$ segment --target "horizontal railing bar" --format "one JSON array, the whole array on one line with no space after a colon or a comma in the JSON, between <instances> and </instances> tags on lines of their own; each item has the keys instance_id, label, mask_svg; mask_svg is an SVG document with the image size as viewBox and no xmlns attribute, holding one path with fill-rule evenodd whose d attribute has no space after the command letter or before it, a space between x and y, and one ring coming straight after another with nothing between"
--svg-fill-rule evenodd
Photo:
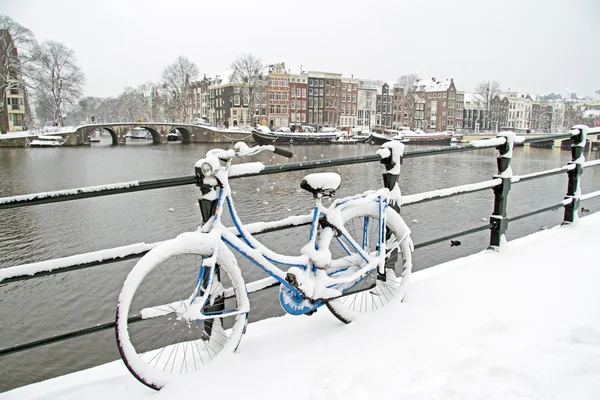
<instances>
[{"instance_id":1,"label":"horizontal railing bar","mask_svg":"<svg viewBox=\"0 0 600 400\"><path fill-rule=\"evenodd\" d=\"M405 195L401 196L401 206L407 206L413 204L417 204L440 199L486 190L502 184L502 180L499 178L472 184L464 185L443 189L420 193L412 195Z\"/></svg>"},{"instance_id":2,"label":"horizontal railing bar","mask_svg":"<svg viewBox=\"0 0 600 400\"><path fill-rule=\"evenodd\" d=\"M0 198L0 209L5 209L82 199L149 190L193 184L197 182L196 175L145 181L137 181L57 191L46 192ZM256 176L328 167L381 161L381 157L377 154L322 160L315 160L278 165L267 165L261 171L231 176L230 179L242 178ZM476 150L496 147L496 144L475 146L470 144L440 147L409 151L405 151L403 158L411 158L446 153ZM565 133L564 135L549 135L553 137L571 137Z\"/></svg>"},{"instance_id":3,"label":"horizontal railing bar","mask_svg":"<svg viewBox=\"0 0 600 400\"><path fill-rule=\"evenodd\" d=\"M584 168L598 166L600 165L600 159L597 160L589 161L583 163L582 166Z\"/></svg>"},{"instance_id":4,"label":"horizontal railing bar","mask_svg":"<svg viewBox=\"0 0 600 400\"><path fill-rule=\"evenodd\" d=\"M549 141L551 140L566 139L572 138L573 135L570 133L567 133L563 134L555 134L537 137L526 137L524 143L531 143Z\"/></svg>"},{"instance_id":5,"label":"horizontal railing bar","mask_svg":"<svg viewBox=\"0 0 600 400\"><path fill-rule=\"evenodd\" d=\"M169 178L137 182L138 181L124 183L128 186L116 187L120 184L107 185L90 188L82 188L33 194L3 198L0 198L0 209L5 209L35 205L69 201L111 195L142 191L193 184L196 183L196 176L192 176Z\"/></svg>"},{"instance_id":6,"label":"horizontal railing bar","mask_svg":"<svg viewBox=\"0 0 600 400\"><path fill-rule=\"evenodd\" d=\"M54 270L48 271L42 271L31 274L16 275L12 277L0 280L0 285L26 280L33 278L38 278L65 273L108 264L139 258L146 254L149 250L140 253L130 254L119 258L107 259L101 261L97 261L77 264ZM12 268L21 267L22 266L16 266ZM88 254L87 252L82 254Z\"/></svg>"},{"instance_id":7,"label":"horizontal railing bar","mask_svg":"<svg viewBox=\"0 0 600 400\"><path fill-rule=\"evenodd\" d=\"M0 284L11 283L24 280L63 273L116 262L124 261L141 257L151 249L163 242L148 243L129 245L133 248L138 248L143 245L146 249L142 251L134 251L110 258L110 254L116 251L123 252L126 247L106 249L62 258L49 260L0 269ZM297 227L308 226L312 224L312 214L291 217L287 217L281 220L274 221L267 223L262 222L245 225L246 230L251 234L258 235ZM228 229L237 236L241 235L234 226ZM48 264L45 270L37 270L43 268L43 264ZM19 269L24 272L16 274ZM92 261L81 261L87 258ZM102 256L102 259L96 259Z\"/></svg>"},{"instance_id":8,"label":"horizontal railing bar","mask_svg":"<svg viewBox=\"0 0 600 400\"><path fill-rule=\"evenodd\" d=\"M94 326L75 331L70 332L39 340L9 347L4 349L0 349L0 357L30 349L47 345L63 341L90 334L99 332L113 328L116 326L116 321ZM128 319L128 323L134 323L142 320L141 316L133 317Z\"/></svg>"},{"instance_id":9,"label":"horizontal railing bar","mask_svg":"<svg viewBox=\"0 0 600 400\"><path fill-rule=\"evenodd\" d=\"M413 245L415 249L428 246L448 240L456 237L463 236L481 231L483 231L491 228L493 224L489 223L489 224L474 228L455 233L424 242Z\"/></svg>"},{"instance_id":10,"label":"horizontal railing bar","mask_svg":"<svg viewBox=\"0 0 600 400\"><path fill-rule=\"evenodd\" d=\"M370 155L351 157L333 159L315 160L277 165L269 165L259 172L256 173L240 174L229 178L234 179L245 177L282 173L294 171L307 170L319 168L338 166L381 161L381 157L376 154L374 155Z\"/></svg>"},{"instance_id":11,"label":"horizontal railing bar","mask_svg":"<svg viewBox=\"0 0 600 400\"><path fill-rule=\"evenodd\" d=\"M594 191L596 192L591 192L581 196L580 199L580 201L582 201L597 197L598 196L600 196L600 191Z\"/></svg>"},{"instance_id":12,"label":"horizontal railing bar","mask_svg":"<svg viewBox=\"0 0 600 400\"><path fill-rule=\"evenodd\" d=\"M548 211L555 210L562 208L565 206L564 201L563 202L550 206L539 209L519 215L513 217L509 217L509 223L513 221L515 221L531 216Z\"/></svg>"},{"instance_id":13,"label":"horizontal railing bar","mask_svg":"<svg viewBox=\"0 0 600 400\"><path fill-rule=\"evenodd\" d=\"M110 263L118 262L140 257L163 242L149 243L140 243L85 253L54 259L0 269L0 284L28 279L29 278L50 275L82 269Z\"/></svg>"},{"instance_id":14,"label":"horizontal railing bar","mask_svg":"<svg viewBox=\"0 0 600 400\"><path fill-rule=\"evenodd\" d=\"M550 170L528 174L522 175L514 175L511 180L512 183L518 183L545 177L562 174L567 172L573 169L577 166L574 164L569 164L562 167Z\"/></svg>"}]
</instances>

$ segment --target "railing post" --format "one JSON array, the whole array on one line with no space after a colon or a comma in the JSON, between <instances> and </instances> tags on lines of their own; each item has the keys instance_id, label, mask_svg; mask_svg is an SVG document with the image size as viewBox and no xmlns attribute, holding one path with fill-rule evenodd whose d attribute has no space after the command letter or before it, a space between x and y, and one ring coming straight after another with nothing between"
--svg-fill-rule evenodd
<instances>
[{"instance_id":1,"label":"railing post","mask_svg":"<svg viewBox=\"0 0 600 400\"><path fill-rule=\"evenodd\" d=\"M198 201L202 219L203 226L216 212L217 202L216 188L212 185L204 183L203 175L199 167L196 167L195 170L196 180L196 184L200 190L202 195L199 197ZM212 192L213 196L208 194Z\"/></svg>"},{"instance_id":2,"label":"railing post","mask_svg":"<svg viewBox=\"0 0 600 400\"><path fill-rule=\"evenodd\" d=\"M401 168L403 153L404 155L404 144L396 141L389 141L380 146L383 148L388 148L391 153L389 157L383 158L380 162L385 166L385 171L383 174L383 183L384 187L390 190L393 199L399 200L400 196L400 189L398 183L399 176ZM396 201L392 201L390 205L394 210L400 213L400 204Z\"/></svg>"},{"instance_id":3,"label":"railing post","mask_svg":"<svg viewBox=\"0 0 600 400\"><path fill-rule=\"evenodd\" d=\"M401 191L398 183L404 151L404 144L393 140L385 143L380 147L389 149L390 155L384 158L380 161L385 167L385 171L383 174L383 184L385 188L389 189L391 200L389 206L400 214L400 205ZM395 273L400 273L400 271L396 271L396 265L398 261L398 249L393 249L387 256L385 262L385 268L393 268ZM386 281L386 274L378 274L380 280ZM391 236L391 231L386 230L386 242ZM379 149L378 154L381 154Z\"/></svg>"},{"instance_id":4,"label":"railing post","mask_svg":"<svg viewBox=\"0 0 600 400\"><path fill-rule=\"evenodd\" d=\"M494 210L490 220L492 226L490 229L490 242L489 249L498 250L501 244L504 235L508 227L507 208L507 204L508 196L511 186L512 169L510 165L514 146L514 142L516 135L512 132L499 132L497 138L503 137L506 139L505 143L496 147L499 152L497 159L497 163L498 173L493 177L502 179L501 184L493 188L494 194Z\"/></svg>"},{"instance_id":5,"label":"railing post","mask_svg":"<svg viewBox=\"0 0 600 400\"><path fill-rule=\"evenodd\" d=\"M564 216L562 225L573 223L578 217L577 211L579 208L581 192L580 187L580 180L583 170L582 164L585 162L584 151L586 141L586 137L588 129L587 125L577 125L572 128L579 133L574 133L572 137L572 142L571 148L572 160L567 164L570 165L572 164L576 166L568 172L568 185L565 199L573 199L570 203L565 206Z\"/></svg>"}]
</instances>

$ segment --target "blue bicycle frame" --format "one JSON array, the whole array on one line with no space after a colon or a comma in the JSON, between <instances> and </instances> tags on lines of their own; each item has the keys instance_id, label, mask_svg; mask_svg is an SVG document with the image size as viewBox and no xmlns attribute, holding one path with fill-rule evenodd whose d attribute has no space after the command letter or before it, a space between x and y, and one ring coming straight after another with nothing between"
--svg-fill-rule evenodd
<instances>
[{"instance_id":1,"label":"blue bicycle frame","mask_svg":"<svg viewBox=\"0 0 600 400\"><path fill-rule=\"evenodd\" d=\"M360 274L349 277L344 277L344 269L326 270L328 277L335 281L328 288L341 284L346 284L338 297L342 296L368 276L375 268L374 263L383 274L385 247L385 220L384 216L389 203L383 193L370 192L363 194L352 196L336 201L328 209L323 206L319 196L313 209L309 238L309 243L313 243L315 251L319 251L317 239L319 225L323 226L322 234L328 229L336 229L332 234L349 256L353 249L367 263L367 267L361 268ZM304 254L292 257L283 255L272 251L263 245L247 231L236 212L230 192L228 181L219 180L220 184L213 187L218 193L216 211L206 225L209 229L203 231L207 234L217 227L222 227L221 218L226 204L234 225L239 233L239 237L228 229L220 228L221 234L221 240L268 274L281 284L280 289L280 302L286 312L296 315L308 313L321 306L329 299L311 298L286 279L286 273L274 263L292 267L296 267L312 276L323 270L315 266L308 256ZM369 219L365 218L361 243L357 243L342 227L332 227L327 220L327 211L341 209L376 200L378 207L379 218L378 222L377 249L376 257L365 251L367 244L366 229ZM209 273L208 292L212 283L213 270ZM227 172L231 161L227 160ZM200 285L201 274L199 275L198 288Z\"/></svg>"}]
</instances>

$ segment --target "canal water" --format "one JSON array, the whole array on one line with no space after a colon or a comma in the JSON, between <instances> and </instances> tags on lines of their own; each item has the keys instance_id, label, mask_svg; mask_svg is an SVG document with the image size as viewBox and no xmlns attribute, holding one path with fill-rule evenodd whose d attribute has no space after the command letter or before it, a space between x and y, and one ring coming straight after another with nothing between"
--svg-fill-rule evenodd
<instances>
[{"instance_id":1,"label":"canal water","mask_svg":"<svg viewBox=\"0 0 600 400\"><path fill-rule=\"evenodd\" d=\"M0 211L0 268L141 242L153 242L171 238L182 232L195 230L201 223L197 204L198 188L190 186L178 187ZM0 197L137 180L141 181L193 175L195 162L205 154L210 145L171 143L155 146L144 140L117 147L110 146L110 138L104 137L90 147L36 149L0 148ZM112 321L119 291L123 281L136 261L132 260L89 269L0 286L0 349ZM101 364L119 358L113 330L103 332L17 353L0 358L0 392L31 383ZM303 177L308 171L232 180L236 208L245 223L266 221L309 212L313 202L312 196L298 187ZM400 181L403 195L491 179L496 170L495 149L473 151L407 159L403 164ZM416 243L486 224L493 209L493 194L491 190L405 207L401 210ZM560 202L566 191L566 174L513 185L509 199L509 217ZM462 246L450 247L450 241L416 250L413 257L416 271L486 249L489 239L488 231L459 238ZM294 156L291 160L264 152L250 160L270 164L374 154L377 145L341 145L291 146ZM523 147L516 149L512 164L514 174L525 174L558 167L571 160L569 151ZM326 169L342 174L342 184L337 197L381 187L382 166L377 162ZM564 216L561 208L511 223L507 235L509 240L559 224ZM262 235L260 239L277 251L296 254L307 239L306 227ZM251 321L283 314L278 302L276 288L251 295ZM600 168L589 168L583 171L582 193L600 189ZM242 260L242 269L247 282L262 278L265 274ZM594 199L582 204L592 212L600 210L600 200ZM588 160L599 158L598 152L586 154ZM557 247L557 252L574 250ZM423 148L407 146L407 150Z\"/></svg>"}]
</instances>

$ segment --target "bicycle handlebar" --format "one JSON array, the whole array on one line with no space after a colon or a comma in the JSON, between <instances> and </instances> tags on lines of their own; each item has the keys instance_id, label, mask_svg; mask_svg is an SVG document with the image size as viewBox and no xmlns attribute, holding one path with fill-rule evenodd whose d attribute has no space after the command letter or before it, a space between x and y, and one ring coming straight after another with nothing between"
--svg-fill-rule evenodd
<instances>
[{"instance_id":1,"label":"bicycle handlebar","mask_svg":"<svg viewBox=\"0 0 600 400\"><path fill-rule=\"evenodd\" d=\"M282 156L287 158L291 158L293 157L293 153L287 150L277 147L273 146L274 150L273 151L274 153Z\"/></svg>"}]
</instances>

